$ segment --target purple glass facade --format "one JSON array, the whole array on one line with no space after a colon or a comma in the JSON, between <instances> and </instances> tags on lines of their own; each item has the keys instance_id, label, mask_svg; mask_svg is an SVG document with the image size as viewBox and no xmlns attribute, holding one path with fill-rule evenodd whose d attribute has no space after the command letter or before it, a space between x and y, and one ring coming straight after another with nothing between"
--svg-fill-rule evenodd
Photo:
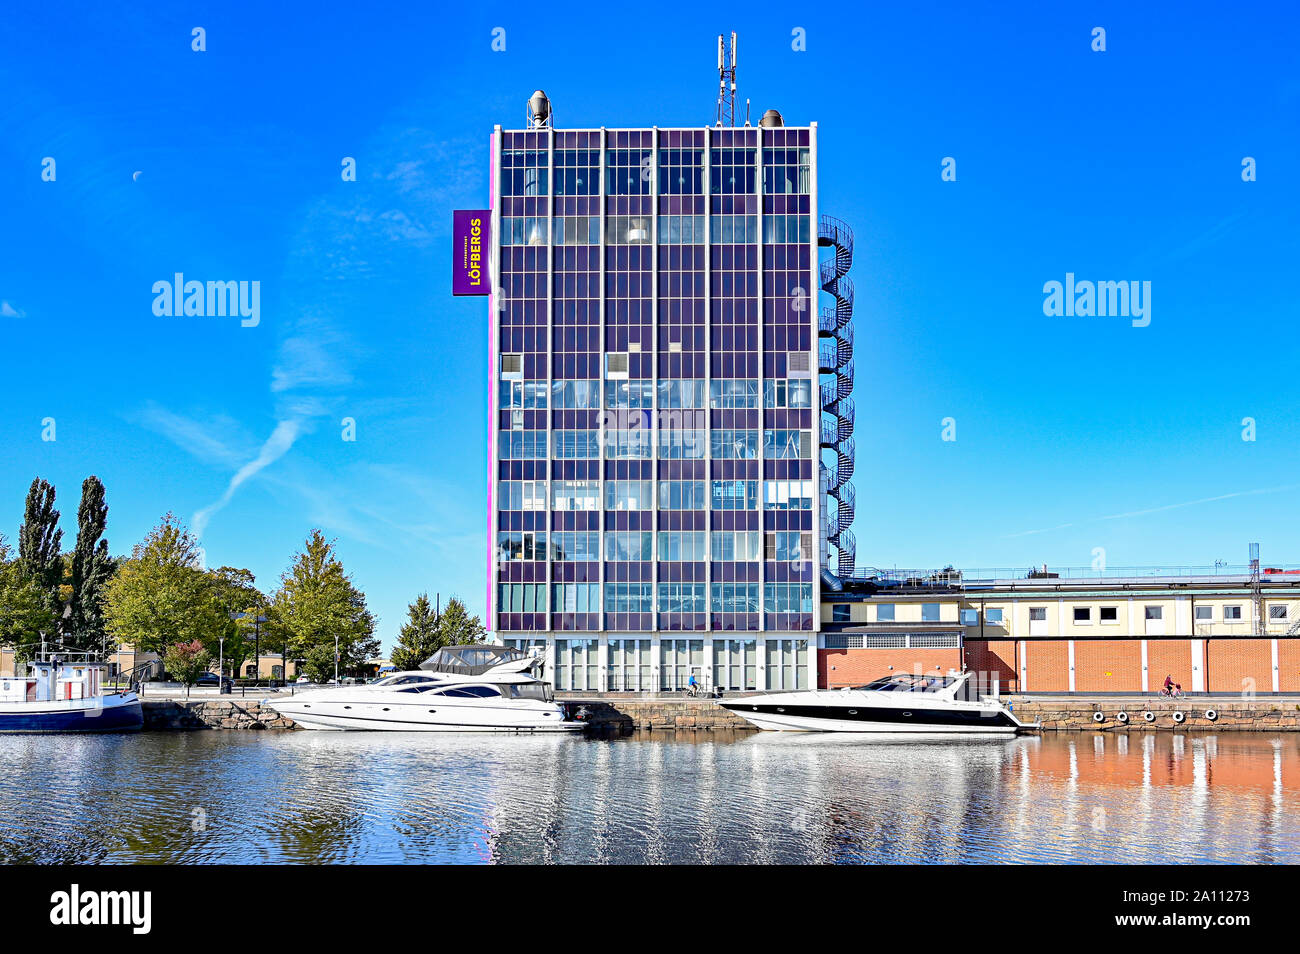
<instances>
[{"instance_id":1,"label":"purple glass facade","mask_svg":"<svg viewBox=\"0 0 1300 954\"><path fill-rule=\"evenodd\" d=\"M818 617L823 526L818 487L819 433L817 328L816 125L804 127L496 131L493 138L492 259L497 280L492 312L492 369L490 629L508 643L544 645L560 689L679 688L690 673L722 688L788 688L809 683Z\"/></svg>"}]
</instances>

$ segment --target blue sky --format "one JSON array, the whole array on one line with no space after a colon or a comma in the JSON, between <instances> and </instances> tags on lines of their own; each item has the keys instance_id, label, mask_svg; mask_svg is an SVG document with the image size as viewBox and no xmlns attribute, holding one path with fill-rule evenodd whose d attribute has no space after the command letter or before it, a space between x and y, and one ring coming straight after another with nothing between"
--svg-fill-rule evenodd
<instances>
[{"instance_id":1,"label":"blue sky","mask_svg":"<svg viewBox=\"0 0 1300 954\"><path fill-rule=\"evenodd\" d=\"M70 536L81 479L94 472L107 484L111 549L124 553L169 509L200 529L209 564L249 566L268 590L314 525L333 537L391 643L410 599L422 590L461 595L475 613L484 609L485 301L449 297L450 211L487 203L487 139L494 122L517 127L532 89L547 89L560 127L709 124L716 88L714 36L740 32L740 97L820 127L822 208L856 230L859 565L1087 566L1100 546L1109 565L1244 563L1248 541L1260 541L1265 563L1300 563L1300 335L1296 334L1300 204L1300 76L1294 69L1300 18L1293 4L1131 10L1132 4L1001 4L996 14L957 4L880 5L830 19L831 6L745 5L727 22L687 14L669 29L665 7L607 6L594 18L537 16L537 5L500 4L459 17L432 5L366 3L322 11L313 5L157 4L124 12L81 3L11 11L0 47L0 326L6 384L0 431L0 531L14 539L28 482L37 474L56 483ZM1042 286L1069 271L1082 279L1151 281L1152 324L1136 329L1126 319L1045 317ZM156 318L151 286L180 270L190 279L261 281L261 324L243 329L236 318ZM356 157L358 182L340 180L342 157ZM942 158L956 158L957 182L940 181ZM1257 182L1241 181L1244 156L1256 158ZM206 29L206 52L190 50L194 26ZM55 157L56 181L41 181L43 157ZM495 26L506 28L506 52L490 49ZM1106 52L1090 49L1095 26L1106 28ZM356 441L341 440L343 417L356 419ZM943 418L956 419L956 441L941 440ZM56 441L42 441L42 419L55 418ZM806 52L790 48L794 28L806 30ZM1256 419L1256 441L1241 440L1245 417Z\"/></svg>"}]
</instances>

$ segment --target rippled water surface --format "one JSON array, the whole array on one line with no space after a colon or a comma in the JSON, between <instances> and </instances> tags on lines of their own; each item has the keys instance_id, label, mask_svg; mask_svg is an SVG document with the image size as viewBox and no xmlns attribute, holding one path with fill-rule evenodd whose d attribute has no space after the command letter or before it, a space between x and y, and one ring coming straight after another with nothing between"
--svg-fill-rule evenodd
<instances>
[{"instance_id":1,"label":"rippled water surface","mask_svg":"<svg viewBox=\"0 0 1300 954\"><path fill-rule=\"evenodd\" d=\"M1002 741L890 742L832 735L762 734L637 735L618 739L500 736L208 731L93 737L0 737L0 855L5 861L205 863L325 862L621 862L625 863L1111 861L1300 862L1300 735L1050 735Z\"/></svg>"}]
</instances>

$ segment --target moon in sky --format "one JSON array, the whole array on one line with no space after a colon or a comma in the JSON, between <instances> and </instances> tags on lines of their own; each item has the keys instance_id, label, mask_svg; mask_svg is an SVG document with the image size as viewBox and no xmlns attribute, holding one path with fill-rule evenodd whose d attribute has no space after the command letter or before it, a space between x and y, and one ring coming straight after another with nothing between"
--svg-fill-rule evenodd
<instances>
[{"instance_id":1,"label":"moon in sky","mask_svg":"<svg viewBox=\"0 0 1300 954\"><path fill-rule=\"evenodd\" d=\"M137 181L139 177L142 173L141 171L135 171L132 176L133 181Z\"/></svg>"}]
</instances>

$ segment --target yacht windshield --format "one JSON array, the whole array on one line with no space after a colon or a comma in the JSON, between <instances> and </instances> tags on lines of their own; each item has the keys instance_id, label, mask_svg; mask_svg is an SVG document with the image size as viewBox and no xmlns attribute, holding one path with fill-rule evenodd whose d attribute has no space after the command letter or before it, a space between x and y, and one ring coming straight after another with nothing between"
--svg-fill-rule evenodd
<instances>
[{"instance_id":1,"label":"yacht windshield","mask_svg":"<svg viewBox=\"0 0 1300 954\"><path fill-rule=\"evenodd\" d=\"M432 677L426 675L416 674L399 674L387 678L375 683L376 686L393 687L405 685L424 684L432 684L434 681Z\"/></svg>"},{"instance_id":2,"label":"yacht windshield","mask_svg":"<svg viewBox=\"0 0 1300 954\"><path fill-rule=\"evenodd\" d=\"M550 683L526 683L524 684L509 684L501 687L507 691L510 698L517 699L527 699L545 701L552 701L554 697Z\"/></svg>"},{"instance_id":3,"label":"yacht windshield","mask_svg":"<svg viewBox=\"0 0 1300 954\"><path fill-rule=\"evenodd\" d=\"M917 674L895 674L874 681L864 686L855 687L861 689L875 691L922 692L935 692L951 686L955 681L955 677L935 675L933 676Z\"/></svg>"}]
</instances>

